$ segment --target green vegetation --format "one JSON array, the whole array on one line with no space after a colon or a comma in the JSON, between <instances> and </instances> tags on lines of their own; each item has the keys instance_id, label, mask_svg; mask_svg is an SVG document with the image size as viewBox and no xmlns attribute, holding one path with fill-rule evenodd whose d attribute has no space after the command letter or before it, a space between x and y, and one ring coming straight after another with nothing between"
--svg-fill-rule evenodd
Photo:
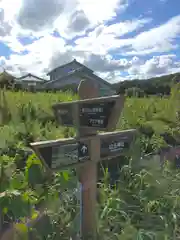
<instances>
[{"instance_id":1,"label":"green vegetation","mask_svg":"<svg viewBox=\"0 0 180 240\"><path fill-rule=\"evenodd\" d=\"M180 116L179 112L180 90L178 85L172 89L170 97L165 99L156 97L146 98L127 98L124 109L117 127L119 129L137 128L140 132L133 150L133 159L125 159L125 164L120 170L120 179L115 187L109 186L109 176L106 168L104 171L104 175L98 190L98 221L97 225L99 238L104 240L113 239L123 239L127 240L138 239L146 240L151 239L165 240L172 239L179 239L180 218L179 214L180 208L180 175L178 170L167 164L162 171L157 163L155 168L148 163L148 170L141 167L140 155L156 152L162 147L169 145L178 145L180 140ZM64 171L51 175L45 170L35 155L30 153L29 143L35 141L65 137L72 137L75 133L75 129L57 126L51 111L51 105L59 101L70 101L77 98L69 93L58 93L54 94L40 93L6 92L6 98L10 113L9 123L0 127L0 146L1 150L0 165L0 208L5 221L19 222L15 225L18 232L17 239L27 239L27 233L31 239L69 239L76 233L78 224L76 217L79 208L79 204L73 192L77 184L77 178L74 171ZM46 215L30 229L26 223L26 219L36 219L38 213L46 209Z\"/></svg>"},{"instance_id":2,"label":"green vegetation","mask_svg":"<svg viewBox=\"0 0 180 240\"><path fill-rule=\"evenodd\" d=\"M14 83L14 77L10 74L5 71L1 73L0 74L0 88L5 88L7 89L12 88L12 87Z\"/></svg>"},{"instance_id":3,"label":"green vegetation","mask_svg":"<svg viewBox=\"0 0 180 240\"><path fill-rule=\"evenodd\" d=\"M145 94L146 95L159 95L157 94L165 95L169 95L171 90L171 88L174 84L179 82L180 80L180 75L179 73L177 74L172 74L154 78L143 80L137 80L139 79L133 80L125 81L114 84L114 88L116 89L118 93L124 93L128 90L127 89L137 88L142 90Z\"/></svg>"}]
</instances>

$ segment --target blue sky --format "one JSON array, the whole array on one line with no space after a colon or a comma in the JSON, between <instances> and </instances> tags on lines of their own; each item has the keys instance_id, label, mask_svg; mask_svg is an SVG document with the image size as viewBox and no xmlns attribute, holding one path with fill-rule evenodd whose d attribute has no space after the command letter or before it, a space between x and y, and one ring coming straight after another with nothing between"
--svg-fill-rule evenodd
<instances>
[{"instance_id":1,"label":"blue sky","mask_svg":"<svg viewBox=\"0 0 180 240\"><path fill-rule=\"evenodd\" d=\"M93 69L97 74L110 82L114 82L137 78L142 79L178 72L180 72L180 1L178 0L110 0L73 0L69 1L61 0L2 0L0 4L0 66L16 76L20 76L27 73L31 73L41 77L45 77L48 71L75 58L82 63Z\"/></svg>"}]
</instances>

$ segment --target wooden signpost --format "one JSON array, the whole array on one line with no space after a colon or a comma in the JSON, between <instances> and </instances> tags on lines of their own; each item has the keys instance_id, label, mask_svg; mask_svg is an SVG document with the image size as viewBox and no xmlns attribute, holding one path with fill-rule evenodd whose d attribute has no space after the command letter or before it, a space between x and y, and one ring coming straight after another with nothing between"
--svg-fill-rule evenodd
<instances>
[{"instance_id":1,"label":"wooden signpost","mask_svg":"<svg viewBox=\"0 0 180 240\"><path fill-rule=\"evenodd\" d=\"M97 186L97 162L115 158L119 156L128 154L128 150L134 139L137 131L133 129L124 131L97 133L98 130L111 131L115 129L124 105L125 98L118 95L114 96L97 98L98 94L97 88L89 81L84 80L80 83L78 91L80 100L66 103L60 103L53 106L54 114L59 124L66 126L72 126L76 127L77 133L75 138L53 140L31 143L31 146L36 153L47 168L52 171L58 171L64 168L76 168L81 186L82 191L81 198L82 205L81 208L81 238L79 239L88 240L89 235L94 240L96 239L96 208Z\"/></svg>"}]
</instances>

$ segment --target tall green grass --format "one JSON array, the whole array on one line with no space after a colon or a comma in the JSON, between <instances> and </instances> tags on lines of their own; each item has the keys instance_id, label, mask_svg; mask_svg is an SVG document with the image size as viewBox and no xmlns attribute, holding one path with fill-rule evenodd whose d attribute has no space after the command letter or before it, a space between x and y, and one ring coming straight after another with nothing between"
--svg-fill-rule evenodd
<instances>
[{"instance_id":1,"label":"tall green grass","mask_svg":"<svg viewBox=\"0 0 180 240\"><path fill-rule=\"evenodd\" d=\"M127 99L121 117L117 126L119 130L134 128L139 129L139 136L132 152L132 159L127 159L125 164L120 170L120 178L115 187L110 186L109 175L105 168L102 182L98 184L98 200L97 207L98 217L97 221L98 239L123 239L128 240L135 239L172 240L180 238L179 226L180 224L179 171L174 169L168 163L162 171L156 164L141 164L140 155L153 152L163 146L167 146L167 142L160 135L165 132L174 136L178 145L179 127L179 86L177 85L172 91L171 97L165 99L156 97L139 99L135 98ZM0 127L0 147L1 151L0 164L0 208L5 218L9 218L14 222L22 222L15 225L25 240L30 230L25 223L27 218L35 219L39 211L46 209L47 215L35 225L29 238L50 239L69 239L76 234L78 224L77 215L80 207L78 200L73 192L77 185L77 177L74 171L62 171L51 176L47 173L35 155L30 155L27 162L23 149L29 150L29 143L33 141L66 137L71 137L75 135L75 129L58 126L52 116L51 105L60 101L71 101L78 98L70 93L40 93L6 92L6 96L11 115L11 119L8 124Z\"/></svg>"}]
</instances>

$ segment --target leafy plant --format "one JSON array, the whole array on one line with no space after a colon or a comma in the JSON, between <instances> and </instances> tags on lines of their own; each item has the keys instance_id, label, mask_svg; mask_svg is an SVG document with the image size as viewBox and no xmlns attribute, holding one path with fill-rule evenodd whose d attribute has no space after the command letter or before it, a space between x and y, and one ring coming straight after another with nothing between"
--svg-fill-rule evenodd
<instances>
[{"instance_id":1,"label":"leafy plant","mask_svg":"<svg viewBox=\"0 0 180 240\"><path fill-rule=\"evenodd\" d=\"M175 86L169 99L157 98L128 98L116 129L124 129L135 128L139 130L136 144L132 150L132 159L126 156L120 159L116 159L119 173L114 182L110 179L113 173L111 163L102 163L100 180L98 183L97 220L98 239L106 240L111 239L115 240L120 239L130 240L135 239L150 240L179 239L180 218L179 214L180 208L180 174L178 169L173 169L170 163L166 163L163 168L152 168L149 160L149 167L141 167L144 155L156 152L163 146L179 145L179 101L180 97L179 87ZM6 92L6 94L11 117L10 123L1 127L0 148L1 152L0 163L0 207L6 228L13 222L17 232L17 239L64 239L74 239L77 234L80 220L78 214L80 210L79 193L77 189L77 173L73 170L63 171L51 174L45 170L40 161L32 152L28 144L33 141L48 140L64 137L74 137L75 129L58 126L53 117L51 105L59 101L70 101L78 98L69 93L38 93L34 94L22 92Z\"/></svg>"}]
</instances>

